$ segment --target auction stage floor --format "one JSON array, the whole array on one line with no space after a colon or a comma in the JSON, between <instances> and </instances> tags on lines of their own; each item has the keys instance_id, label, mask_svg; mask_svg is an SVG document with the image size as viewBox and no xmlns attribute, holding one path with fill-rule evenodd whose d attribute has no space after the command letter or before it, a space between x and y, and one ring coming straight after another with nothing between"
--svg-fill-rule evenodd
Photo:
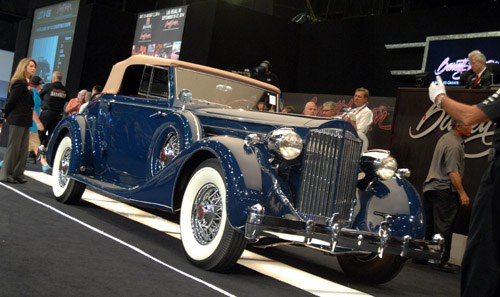
<instances>
[{"instance_id":1,"label":"auction stage floor","mask_svg":"<svg viewBox=\"0 0 500 297\"><path fill-rule=\"evenodd\" d=\"M191 265L184 256L180 240L176 216L141 210L116 201L87 189L81 202L74 206L58 203L53 198L48 174L40 173L40 165L28 164L28 182L24 184L12 184L0 183L0 296L219 296L437 296L459 296L459 273L450 273L433 270L429 265L418 265L408 261L400 274L390 282L376 286L370 286L344 276L335 258L309 249L289 247L270 248L264 250L252 248L246 250L235 269L227 273L206 272ZM1 157L5 148L0 148Z\"/></svg>"}]
</instances>

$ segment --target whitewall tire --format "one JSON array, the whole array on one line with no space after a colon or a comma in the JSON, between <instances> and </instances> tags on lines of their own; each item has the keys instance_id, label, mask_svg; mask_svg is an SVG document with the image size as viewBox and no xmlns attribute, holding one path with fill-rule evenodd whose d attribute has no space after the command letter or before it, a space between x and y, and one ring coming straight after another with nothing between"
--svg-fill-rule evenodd
<instances>
[{"instance_id":1,"label":"whitewall tire","mask_svg":"<svg viewBox=\"0 0 500 297\"><path fill-rule=\"evenodd\" d=\"M236 263L244 249L246 241L243 235L232 228L228 221L226 201L226 187L223 172L216 158L205 161L198 167L188 183L184 194L181 208L180 223L182 242L187 258L195 265L207 270L218 271L228 270Z\"/></svg>"},{"instance_id":2,"label":"whitewall tire","mask_svg":"<svg viewBox=\"0 0 500 297\"><path fill-rule=\"evenodd\" d=\"M75 204L80 200L85 189L85 184L83 184L70 178L68 172L71 159L71 147L72 143L70 137L65 136L59 144L55 155L52 172L52 190L57 201L68 204Z\"/></svg>"}]
</instances>

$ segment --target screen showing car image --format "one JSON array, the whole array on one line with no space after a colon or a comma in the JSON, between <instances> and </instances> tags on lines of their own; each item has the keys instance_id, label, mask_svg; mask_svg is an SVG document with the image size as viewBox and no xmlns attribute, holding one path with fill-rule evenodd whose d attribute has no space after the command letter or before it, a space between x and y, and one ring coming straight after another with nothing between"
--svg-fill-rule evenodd
<instances>
[{"instance_id":1,"label":"screen showing car image","mask_svg":"<svg viewBox=\"0 0 500 297\"><path fill-rule=\"evenodd\" d=\"M178 7L149 12L141 13L138 16L134 40L132 47L132 55L141 54L178 60L180 55L182 41L183 31L187 9L187 5Z\"/></svg>"},{"instance_id":2,"label":"screen showing car image","mask_svg":"<svg viewBox=\"0 0 500 297\"><path fill-rule=\"evenodd\" d=\"M427 37L427 50L426 61L424 59L425 71L430 73L434 81L436 75L440 75L445 85L454 86L458 86L461 74L470 69L468 57L468 53L474 50L480 50L486 57L488 63L499 63L500 59L500 32L488 32L484 33L478 33L442 36ZM499 82L499 78L494 78L493 81L495 84Z\"/></svg>"},{"instance_id":3,"label":"screen showing car image","mask_svg":"<svg viewBox=\"0 0 500 297\"><path fill-rule=\"evenodd\" d=\"M58 70L63 73L63 83L65 83L69 66L73 41L74 32L76 24L79 6L79 0L72 0L36 9L34 13L32 26L29 44L28 57L31 57L37 61L37 75L41 77L44 82L50 82L52 72Z\"/></svg>"},{"instance_id":4,"label":"screen showing car image","mask_svg":"<svg viewBox=\"0 0 500 297\"><path fill-rule=\"evenodd\" d=\"M0 110L2 110L4 106L7 97L9 80L10 80L12 71L13 64L14 54L15 53L3 50L0 50Z\"/></svg>"}]
</instances>

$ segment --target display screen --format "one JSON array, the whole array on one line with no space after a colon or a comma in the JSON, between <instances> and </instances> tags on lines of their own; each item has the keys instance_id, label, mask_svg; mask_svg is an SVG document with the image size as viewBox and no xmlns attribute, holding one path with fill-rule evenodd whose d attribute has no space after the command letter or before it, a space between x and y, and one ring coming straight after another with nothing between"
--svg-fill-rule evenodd
<instances>
[{"instance_id":1,"label":"display screen","mask_svg":"<svg viewBox=\"0 0 500 297\"><path fill-rule=\"evenodd\" d=\"M0 109L2 109L6 99L8 91L8 86L11 76L12 69L13 65L14 53L8 51L0 50Z\"/></svg>"},{"instance_id":2,"label":"display screen","mask_svg":"<svg viewBox=\"0 0 500 297\"><path fill-rule=\"evenodd\" d=\"M36 9L34 13L32 26L29 45L28 56L37 61L37 75L41 77L44 82L50 82L51 78L52 72L58 70L63 73L63 83L65 83L68 71L73 41L79 6L79 0L72 0Z\"/></svg>"},{"instance_id":3,"label":"display screen","mask_svg":"<svg viewBox=\"0 0 500 297\"><path fill-rule=\"evenodd\" d=\"M445 85L455 86L459 86L460 75L464 72L470 69L468 57L468 53L474 50L480 50L486 57L488 63L499 63L500 59L500 32L490 32L486 33L480 33L429 37L427 40L426 58L424 61L425 71L430 73L433 78L437 75L441 76ZM498 78L495 78L495 84Z\"/></svg>"},{"instance_id":4,"label":"display screen","mask_svg":"<svg viewBox=\"0 0 500 297\"><path fill-rule=\"evenodd\" d=\"M132 55L141 54L172 59L179 59L181 48L183 31L187 9L187 5L184 6L149 12L141 13L138 16L133 46L132 47Z\"/></svg>"}]
</instances>

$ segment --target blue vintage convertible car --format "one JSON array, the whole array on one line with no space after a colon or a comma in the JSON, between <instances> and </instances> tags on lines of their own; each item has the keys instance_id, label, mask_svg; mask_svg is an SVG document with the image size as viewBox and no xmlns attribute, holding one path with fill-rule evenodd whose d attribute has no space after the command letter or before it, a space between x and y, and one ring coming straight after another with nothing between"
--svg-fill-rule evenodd
<instances>
[{"instance_id":1,"label":"blue vintage convertible car","mask_svg":"<svg viewBox=\"0 0 500 297\"><path fill-rule=\"evenodd\" d=\"M420 198L414 188L405 178L409 170L397 169L397 164L388 151L376 150L361 153L362 142L351 125L343 120L256 111L257 102L263 101L274 110L280 110L280 90L270 85L241 75L180 61L138 55L116 64L113 68L100 98L91 102L82 114L73 115L61 121L53 133L46 156L53 169L53 191L57 200L64 203L78 203L87 184L138 206L180 213L180 223L182 242L187 258L197 266L214 271L227 270L235 264L247 244L269 247L279 245L301 245L335 255L345 273L371 283L384 283L397 275L407 258L438 259L442 251L442 240L437 236L431 241L425 241L424 215Z\"/></svg>"}]
</instances>

